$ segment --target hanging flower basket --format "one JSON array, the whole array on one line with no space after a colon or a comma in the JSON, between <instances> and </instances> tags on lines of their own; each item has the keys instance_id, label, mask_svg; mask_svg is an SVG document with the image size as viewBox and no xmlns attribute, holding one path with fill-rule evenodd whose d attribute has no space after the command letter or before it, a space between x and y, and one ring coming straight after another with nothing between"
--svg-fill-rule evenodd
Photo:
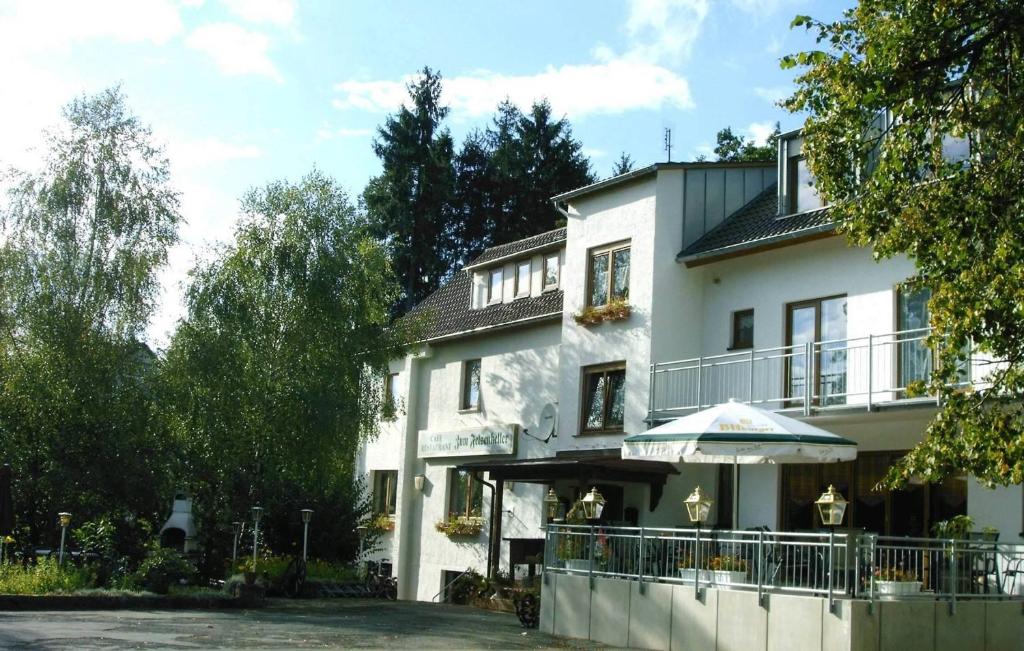
<instances>
[{"instance_id":1,"label":"hanging flower basket","mask_svg":"<svg viewBox=\"0 0 1024 651\"><path fill-rule=\"evenodd\" d=\"M615 299L604 305L599 307L587 306L579 313L572 316L578 325L591 326L610 321L615 321L627 319L631 313L631 308L627 301L620 299Z\"/></svg>"}]
</instances>

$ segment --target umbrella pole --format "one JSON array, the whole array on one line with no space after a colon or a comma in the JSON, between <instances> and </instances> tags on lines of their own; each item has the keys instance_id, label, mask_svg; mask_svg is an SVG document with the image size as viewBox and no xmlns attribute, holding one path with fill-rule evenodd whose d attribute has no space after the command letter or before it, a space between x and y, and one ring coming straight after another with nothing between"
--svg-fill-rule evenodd
<instances>
[{"instance_id":1,"label":"umbrella pole","mask_svg":"<svg viewBox=\"0 0 1024 651\"><path fill-rule=\"evenodd\" d=\"M734 531L739 529L738 512L739 507L738 484L738 461L736 456L734 456L732 479L733 483L732 498L733 503L732 514L732 523Z\"/></svg>"}]
</instances>

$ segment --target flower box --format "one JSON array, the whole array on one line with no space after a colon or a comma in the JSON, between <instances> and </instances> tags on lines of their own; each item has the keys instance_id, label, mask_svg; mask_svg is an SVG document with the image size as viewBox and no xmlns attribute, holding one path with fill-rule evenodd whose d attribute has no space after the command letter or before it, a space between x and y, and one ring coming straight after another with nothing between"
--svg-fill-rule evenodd
<instances>
[{"instance_id":1,"label":"flower box","mask_svg":"<svg viewBox=\"0 0 1024 651\"><path fill-rule=\"evenodd\" d=\"M876 592L882 599L890 600L902 596L919 594L923 583L916 581L884 581L876 580L874 584Z\"/></svg>"},{"instance_id":2,"label":"flower box","mask_svg":"<svg viewBox=\"0 0 1024 651\"><path fill-rule=\"evenodd\" d=\"M589 559L564 559L565 568L569 570L589 572L590 567L590 563Z\"/></svg>"},{"instance_id":3,"label":"flower box","mask_svg":"<svg viewBox=\"0 0 1024 651\"><path fill-rule=\"evenodd\" d=\"M701 584L724 585L741 584L746 583L747 577L746 572L738 571L712 570L701 570L700 577ZM696 570L692 568L679 568L679 575L684 581L692 583L695 579L696 575Z\"/></svg>"},{"instance_id":4,"label":"flower box","mask_svg":"<svg viewBox=\"0 0 1024 651\"><path fill-rule=\"evenodd\" d=\"M620 299L615 299L605 305L596 307L592 306L586 306L580 313L572 315L576 323L583 326L593 326L605 322L628 319L631 313L631 308L627 301Z\"/></svg>"}]
</instances>

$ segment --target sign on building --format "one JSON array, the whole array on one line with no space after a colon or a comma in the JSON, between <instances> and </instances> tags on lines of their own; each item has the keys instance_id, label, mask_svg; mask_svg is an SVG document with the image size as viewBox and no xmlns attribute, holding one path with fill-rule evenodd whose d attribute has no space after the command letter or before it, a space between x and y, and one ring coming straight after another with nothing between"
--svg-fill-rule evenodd
<instances>
[{"instance_id":1,"label":"sign on building","mask_svg":"<svg viewBox=\"0 0 1024 651\"><path fill-rule=\"evenodd\" d=\"M449 431L439 431L421 430L418 435L418 458L474 456L514 455L518 425L496 425L469 429Z\"/></svg>"}]
</instances>

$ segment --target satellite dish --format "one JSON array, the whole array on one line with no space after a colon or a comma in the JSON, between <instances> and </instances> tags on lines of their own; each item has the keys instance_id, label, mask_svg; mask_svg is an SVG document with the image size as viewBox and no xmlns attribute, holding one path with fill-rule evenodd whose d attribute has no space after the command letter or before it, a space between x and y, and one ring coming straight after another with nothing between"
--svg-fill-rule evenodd
<instances>
[{"instance_id":1,"label":"satellite dish","mask_svg":"<svg viewBox=\"0 0 1024 651\"><path fill-rule=\"evenodd\" d=\"M543 407L539 416L539 420L538 425L539 435L530 433L528 429L523 429L523 434L541 442L546 443L554 436L557 414L556 407L552 404L548 403Z\"/></svg>"}]
</instances>

